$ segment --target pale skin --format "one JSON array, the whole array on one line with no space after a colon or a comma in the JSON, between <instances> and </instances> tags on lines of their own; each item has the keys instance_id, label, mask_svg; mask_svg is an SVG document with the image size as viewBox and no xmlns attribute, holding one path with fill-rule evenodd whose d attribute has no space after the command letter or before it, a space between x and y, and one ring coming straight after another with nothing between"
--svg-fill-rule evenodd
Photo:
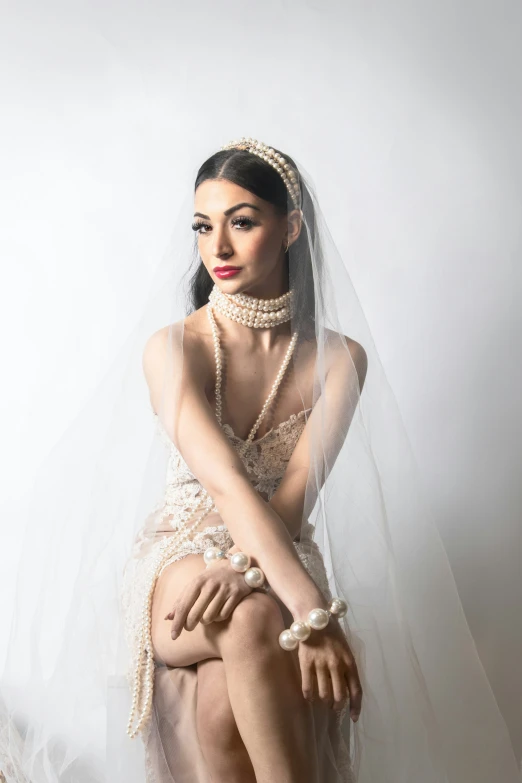
<instances>
[{"instance_id":1,"label":"pale skin","mask_svg":"<svg viewBox=\"0 0 522 783\"><path fill-rule=\"evenodd\" d=\"M253 488L237 452L218 424L214 412L215 357L206 305L184 319L183 385L175 417L165 401L165 360L169 350L167 326L149 339L142 358L153 409L163 413L163 422L190 469L214 500L218 513L207 517L202 526L226 524L235 543L231 551L245 551L264 572L273 592L252 591L227 560L205 567L202 555L190 555L166 568L157 582L152 605L152 637L156 659L174 667L198 664L198 734L214 783L317 782L311 703L314 697L333 709L340 709L350 696L350 716L356 721L361 710L362 690L355 660L340 624L334 619L291 652L281 649L277 637L295 619L304 619L312 608L327 607L327 601L302 565L292 543L300 529L309 458L309 420L293 452L280 485L270 502ZM296 240L302 227L298 210L280 217L271 204L226 179L202 182L194 195L200 257L216 285L225 293L246 293L259 298L276 298L286 291L284 247ZM214 313L227 358L223 419L244 439L262 407L285 354L291 336L289 322L267 329L250 328ZM312 405L313 349L300 366L309 369L309 399L303 399L291 382L281 386L276 404L259 425L256 440L296 412ZM329 398L335 400L355 373L361 390L366 372L366 355L361 345L346 337L352 361L333 361L327 375ZM215 276L214 267L227 264L242 267L239 274L224 280ZM169 364L174 379L177 359Z\"/></svg>"}]
</instances>

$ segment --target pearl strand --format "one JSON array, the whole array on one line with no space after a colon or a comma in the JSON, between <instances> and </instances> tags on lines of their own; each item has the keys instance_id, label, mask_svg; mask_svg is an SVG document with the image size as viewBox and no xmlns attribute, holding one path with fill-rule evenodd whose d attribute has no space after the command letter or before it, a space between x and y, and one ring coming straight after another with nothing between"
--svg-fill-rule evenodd
<instances>
[{"instance_id":1,"label":"pearl strand","mask_svg":"<svg viewBox=\"0 0 522 783\"><path fill-rule=\"evenodd\" d=\"M330 600L327 610L320 608L312 609L309 613L306 621L294 621L289 629L283 630L279 636L279 644L285 650L290 651L295 649L299 643L309 638L312 629L321 630L325 628L328 624L331 616L341 618L345 616L348 610L346 602L336 596Z\"/></svg>"},{"instance_id":2,"label":"pearl strand","mask_svg":"<svg viewBox=\"0 0 522 783\"><path fill-rule=\"evenodd\" d=\"M151 624L152 600L155 584L162 566L175 551L189 536L214 507L214 503L204 490L205 494L194 510L195 514L206 501L208 507L190 528L186 527L173 536L164 538L152 563L152 571L143 603L141 625L138 641L138 649L134 674L132 704L127 726L127 735L133 739L139 732L150 715L152 708L154 677L154 659L152 649ZM293 335L286 353L284 360L261 412L251 430L243 448L252 441L257 430L276 393L288 365L297 340L298 334L296 330ZM211 305L207 309L213 336L216 365L216 416L221 426L222 420L222 403L221 386L222 376L221 349L218 331ZM142 660L145 656L145 697L138 716L137 714L143 694ZM133 729L132 724L136 716L138 721ZM260 574L255 576L260 581Z\"/></svg>"},{"instance_id":3,"label":"pearl strand","mask_svg":"<svg viewBox=\"0 0 522 783\"><path fill-rule=\"evenodd\" d=\"M208 569L214 563L229 558L231 566L236 572L244 574L245 582L253 589L257 588L262 589L266 592L268 591L265 581L265 575L262 569L255 566L251 566L251 559L248 554L241 552L230 554L222 550L219 547L213 546L207 549L204 554L204 561Z\"/></svg>"},{"instance_id":4,"label":"pearl strand","mask_svg":"<svg viewBox=\"0 0 522 783\"><path fill-rule=\"evenodd\" d=\"M244 306L265 311L269 311L276 310L280 307L288 303L293 298L293 290L291 289L279 297L271 299L262 299L244 293L230 294L225 294L215 285L216 290L223 295L236 301Z\"/></svg>"},{"instance_id":5,"label":"pearl strand","mask_svg":"<svg viewBox=\"0 0 522 783\"><path fill-rule=\"evenodd\" d=\"M250 431L250 432L242 448L244 452L247 445L251 443L278 390L280 384L285 373L289 363L298 338L298 332L295 331L292 337L284 358L283 362L261 411ZM214 353L216 361L216 387L215 391L216 403L216 416L220 425L222 424L222 405L221 382L222 378L221 349L218 330L211 303L207 308L207 313L210 321L214 344Z\"/></svg>"},{"instance_id":6,"label":"pearl strand","mask_svg":"<svg viewBox=\"0 0 522 783\"><path fill-rule=\"evenodd\" d=\"M244 294L225 294L215 284L209 296L209 302L217 311L222 313L231 319L243 325L256 328L265 328L281 324L291 319L293 312L293 290L290 290L278 298L270 299L260 299Z\"/></svg>"},{"instance_id":7,"label":"pearl strand","mask_svg":"<svg viewBox=\"0 0 522 783\"><path fill-rule=\"evenodd\" d=\"M138 649L135 663L132 704L127 726L127 734L131 739L135 737L151 714L154 680L154 661L152 649L151 622L152 600L155 584L162 566L175 551L179 544L183 543L209 513L214 505L212 499L206 493L194 509L195 514L204 503L208 506L190 528L186 527L172 536L164 538L152 563L152 570L143 603L140 632L138 639ZM142 660L145 656L145 682L144 686L145 696L139 715L137 714L143 694ZM137 715L137 725L132 729L132 722Z\"/></svg>"},{"instance_id":8,"label":"pearl strand","mask_svg":"<svg viewBox=\"0 0 522 783\"><path fill-rule=\"evenodd\" d=\"M222 373L221 350L217 326L211 306L209 305L207 309L208 318L210 322L213 339L216 371L215 398L216 404L215 414L220 427L222 424L222 398L221 391Z\"/></svg>"}]
</instances>

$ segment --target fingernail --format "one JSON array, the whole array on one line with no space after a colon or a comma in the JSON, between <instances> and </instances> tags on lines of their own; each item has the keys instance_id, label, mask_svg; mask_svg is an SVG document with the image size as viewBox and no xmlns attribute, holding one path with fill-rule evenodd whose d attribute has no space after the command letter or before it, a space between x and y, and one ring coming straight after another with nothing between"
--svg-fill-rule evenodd
<instances>
[{"instance_id":1,"label":"fingernail","mask_svg":"<svg viewBox=\"0 0 522 783\"><path fill-rule=\"evenodd\" d=\"M173 640L176 639L178 634L176 632L172 632L171 635L171 637Z\"/></svg>"}]
</instances>

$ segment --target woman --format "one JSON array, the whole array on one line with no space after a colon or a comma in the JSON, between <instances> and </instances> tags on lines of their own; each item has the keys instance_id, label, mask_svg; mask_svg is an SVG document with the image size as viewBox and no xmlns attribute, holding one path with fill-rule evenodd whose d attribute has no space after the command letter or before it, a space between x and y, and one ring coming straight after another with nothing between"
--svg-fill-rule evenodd
<instances>
[{"instance_id":1,"label":"woman","mask_svg":"<svg viewBox=\"0 0 522 783\"><path fill-rule=\"evenodd\" d=\"M288 213L289 184L272 164L279 162L273 153L270 163L251 153L246 143L217 153L202 165L196 182L194 214L201 263L192 286L194 312L183 321L183 358L168 326L155 333L145 346L144 365L153 410L160 411L163 431L172 433L173 468L167 488L168 499L149 523L146 539L140 532L134 567L129 570L127 590L136 591L129 626L138 631L143 599L137 590L137 569L147 569L169 527L184 530L197 518L195 532L165 555L152 597L150 632L155 661L170 667L197 666L196 727L211 781L351 780L336 737L314 736L324 717L321 707L315 720L310 702L316 689L319 701L336 711L343 709L349 689L352 720L360 713L362 691L353 655L335 614L325 629L315 633L288 654L276 641L286 626L317 608L328 610L327 580L320 554L308 574L297 553L307 562L305 544L291 542L300 536L309 459L311 418L319 415L313 404L314 365L318 350L310 304L315 298L310 258L301 250L298 290L290 289L289 251L302 232L300 192ZM343 401L347 389L364 383L367 356L361 345L347 337L340 341L332 331L326 376L328 393ZM272 588L268 594L256 592L225 558L207 569L203 553L213 545L230 554L243 550L264 571ZM174 416L165 391L166 365L174 380L184 375ZM162 715L164 746L175 729L176 701ZM304 318L299 341L291 323L291 303ZM221 347L226 358L226 395L221 399ZM212 499L204 519L197 519L201 496ZM177 781L179 758L170 759L170 773ZM272 315L257 322L247 320L251 312ZM158 757L156 737L149 758L150 767ZM286 156L287 165L297 173L297 166ZM189 757L186 775L195 760ZM301 372L299 383L291 376Z\"/></svg>"},{"instance_id":2,"label":"woman","mask_svg":"<svg viewBox=\"0 0 522 783\"><path fill-rule=\"evenodd\" d=\"M475 649L441 541L423 506L414 461L391 390L350 278L322 217L317 197L301 163L252 139L231 142L203 163L143 316L89 404L40 469L28 517L0 709L0 769L9 783L173 783L230 780L385 783L519 783L519 772L506 727ZM188 309L175 297L192 248L196 253ZM149 404L156 424L151 445Z\"/></svg>"}]
</instances>

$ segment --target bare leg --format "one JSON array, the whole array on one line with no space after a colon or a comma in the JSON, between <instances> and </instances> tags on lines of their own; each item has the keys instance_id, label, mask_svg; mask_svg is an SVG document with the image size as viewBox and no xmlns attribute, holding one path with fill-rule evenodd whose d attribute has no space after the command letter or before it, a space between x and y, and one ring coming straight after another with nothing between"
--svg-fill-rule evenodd
<instances>
[{"instance_id":1,"label":"bare leg","mask_svg":"<svg viewBox=\"0 0 522 783\"><path fill-rule=\"evenodd\" d=\"M157 584L152 606L152 634L156 657L171 666L185 666L210 658L222 658L225 668L229 700L237 726L254 768L257 783L317 783L317 763L311 704L302 695L300 674L296 651L286 652L279 646L278 636L285 626L279 604L270 596L256 591L245 597L226 621L203 625L199 623L193 631L183 630L177 640L170 639L170 622L163 620L179 591L205 567L202 556L193 554L166 568Z\"/></svg>"},{"instance_id":2,"label":"bare leg","mask_svg":"<svg viewBox=\"0 0 522 783\"><path fill-rule=\"evenodd\" d=\"M198 680L197 722L198 734L204 756L212 776L212 783L256 783L255 773L247 750L239 733L228 695L226 676L223 661L217 657L202 661L197 664Z\"/></svg>"},{"instance_id":3,"label":"bare leg","mask_svg":"<svg viewBox=\"0 0 522 783\"><path fill-rule=\"evenodd\" d=\"M227 677L229 698L238 727L253 764L258 783L317 783L317 763L312 712L312 706L302 695L300 673L295 653L284 651L277 642L284 625L280 609L272 597L254 591L237 606L232 617L231 632L223 635L219 640Z\"/></svg>"}]
</instances>

